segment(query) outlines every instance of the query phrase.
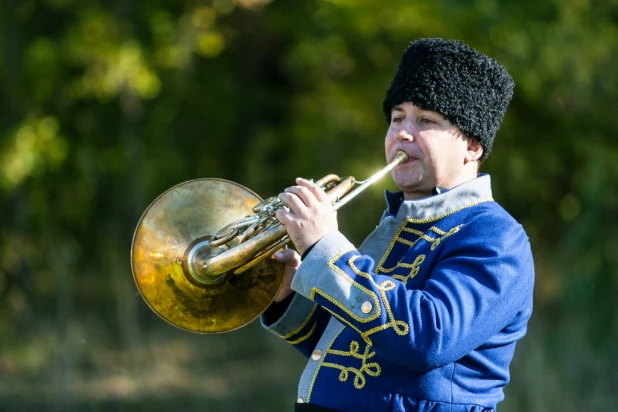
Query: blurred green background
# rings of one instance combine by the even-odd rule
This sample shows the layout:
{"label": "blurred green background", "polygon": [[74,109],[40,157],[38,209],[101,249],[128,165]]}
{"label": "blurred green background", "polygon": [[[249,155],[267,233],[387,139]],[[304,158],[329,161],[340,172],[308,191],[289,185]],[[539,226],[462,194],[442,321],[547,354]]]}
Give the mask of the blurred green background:
{"label": "blurred green background", "polygon": [[[422,0],[179,0],[0,0],[0,411],[241,411],[290,411],[304,360],[293,348],[252,324],[234,333],[211,336],[196,335],[171,327],[150,311],[135,290],[129,262],[131,239],[140,215],[157,195],[179,182],[200,177],[217,177],[235,181],[266,197],[277,194],[298,176],[318,178],[329,173],[365,178],[384,164],[383,139],[386,129],[380,106],[406,44],[420,37],[458,38],[504,63],[518,85],[492,153],[481,169],[492,175],[494,197],[524,225],[532,242],[536,265],[535,311],[526,337],[518,346],[501,411],[605,411],[618,409],[618,147],[616,143],[618,128],[618,2],[614,0]],[[383,189],[392,187],[386,178],[340,212],[340,228],[357,245],[375,225],[383,208]]]}

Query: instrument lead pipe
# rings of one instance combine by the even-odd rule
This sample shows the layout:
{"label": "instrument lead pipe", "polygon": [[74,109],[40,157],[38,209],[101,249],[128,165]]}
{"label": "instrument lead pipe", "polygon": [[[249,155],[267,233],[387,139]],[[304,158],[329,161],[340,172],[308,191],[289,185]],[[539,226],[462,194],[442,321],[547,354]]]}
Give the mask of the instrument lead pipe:
{"label": "instrument lead pipe", "polygon": [[376,173],[367,179],[358,187],[349,193],[344,197],[340,200],[334,203],[333,206],[334,210],[337,210],[346,204],[355,197],[376,181],[382,178],[386,174],[390,172],[393,168],[399,164],[406,162],[408,160],[408,156],[404,151],[399,151],[393,161],[381,170]]}

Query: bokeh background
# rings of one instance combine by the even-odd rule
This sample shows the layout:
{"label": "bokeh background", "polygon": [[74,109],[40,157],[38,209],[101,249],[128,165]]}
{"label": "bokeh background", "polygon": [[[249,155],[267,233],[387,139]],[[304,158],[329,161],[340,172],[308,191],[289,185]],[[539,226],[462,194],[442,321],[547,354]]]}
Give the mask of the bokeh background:
{"label": "bokeh background", "polygon": [[[305,359],[254,323],[232,334],[205,336],[181,331],[162,321],[145,306],[133,282],[129,259],[132,235],[141,214],[155,197],[178,182],[201,177],[219,177],[237,182],[266,197],[277,194],[298,176],[318,178],[329,173],[365,178],[384,164],[383,139],[386,129],[380,106],[406,44],[420,37],[458,38],[503,62],[517,82],[515,96],[483,171],[492,174],[495,198],[523,224],[532,242],[536,265],[535,311],[526,337],[518,346],[501,411],[618,411],[618,111],[618,2],[614,0],[287,0],[0,0],[0,411],[289,411]],[[340,212],[340,228],[357,245],[375,225],[383,208],[383,189],[392,188],[386,178]]]}

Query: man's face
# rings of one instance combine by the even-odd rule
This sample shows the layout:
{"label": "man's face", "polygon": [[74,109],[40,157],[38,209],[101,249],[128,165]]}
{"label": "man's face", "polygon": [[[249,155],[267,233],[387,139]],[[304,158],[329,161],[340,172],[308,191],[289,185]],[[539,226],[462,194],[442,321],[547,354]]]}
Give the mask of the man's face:
{"label": "man's face", "polygon": [[385,140],[386,159],[389,163],[400,149],[409,155],[408,161],[395,167],[391,173],[395,183],[404,193],[404,199],[417,199],[423,197],[430,196],[434,187],[439,186],[449,189],[475,177],[476,169],[471,175],[469,167],[464,167],[471,157],[470,145],[476,145],[475,151],[479,149],[479,145],[471,139],[466,139],[457,127],[437,112],[422,110],[410,102],[405,102],[399,105],[394,106],[391,112],[391,122]]}

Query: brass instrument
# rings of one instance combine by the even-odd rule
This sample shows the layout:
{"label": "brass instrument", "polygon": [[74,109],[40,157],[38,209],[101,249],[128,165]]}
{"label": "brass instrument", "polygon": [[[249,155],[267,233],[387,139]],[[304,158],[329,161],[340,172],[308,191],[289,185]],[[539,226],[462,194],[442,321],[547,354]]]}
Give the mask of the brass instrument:
{"label": "brass instrument", "polygon": [[[290,242],[285,228],[275,217],[275,212],[284,205],[276,196],[264,200],[248,189],[236,183],[220,179],[205,178],[188,181],[172,187],[153,201],[143,214],[134,233],[131,254],[133,276],[140,293],[150,308],[166,321],[180,328],[200,333],[217,333],[230,331],[242,327],[256,318],[272,303],[281,286],[284,273],[284,265],[268,257]],[[358,182],[352,177],[341,179],[335,175],[328,175],[315,183],[325,190],[336,211],[407,158],[407,153],[399,152],[394,160],[364,182]],[[360,184],[356,189],[350,192],[355,185]]]}

